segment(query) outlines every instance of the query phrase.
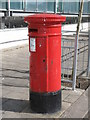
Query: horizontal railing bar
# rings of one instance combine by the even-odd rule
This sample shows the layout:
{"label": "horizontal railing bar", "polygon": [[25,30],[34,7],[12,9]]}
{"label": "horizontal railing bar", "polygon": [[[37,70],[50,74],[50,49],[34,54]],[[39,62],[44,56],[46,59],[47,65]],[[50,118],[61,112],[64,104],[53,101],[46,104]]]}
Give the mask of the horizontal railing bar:
{"label": "horizontal railing bar", "polygon": [[61,79],[62,82],[67,82],[72,83],[74,81],[69,80]]}
{"label": "horizontal railing bar", "polygon": [[74,47],[73,47],[61,46],[61,48],[63,48],[74,49]]}
{"label": "horizontal railing bar", "polygon": [[[64,62],[74,57],[74,55],[72,55],[72,56],[66,59],[65,59],[62,61],[60,62]],[[88,50],[89,49],[86,49],[78,53],[78,55]]]}
{"label": "horizontal railing bar", "polygon": [[[70,52],[60,57],[63,57],[69,54],[74,53],[74,50]],[[87,45],[86,45],[82,47],[77,50],[79,51],[84,48],[89,46]]]}

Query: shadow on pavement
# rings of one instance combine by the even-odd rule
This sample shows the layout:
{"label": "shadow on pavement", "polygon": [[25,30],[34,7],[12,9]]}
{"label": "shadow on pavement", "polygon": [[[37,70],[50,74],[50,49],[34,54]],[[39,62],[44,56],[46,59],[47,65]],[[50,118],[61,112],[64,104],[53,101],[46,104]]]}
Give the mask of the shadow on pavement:
{"label": "shadow on pavement", "polygon": [[17,112],[26,113],[34,113],[30,108],[30,104],[29,100],[22,100],[16,99],[6,98],[2,98],[2,110],[5,111]]}

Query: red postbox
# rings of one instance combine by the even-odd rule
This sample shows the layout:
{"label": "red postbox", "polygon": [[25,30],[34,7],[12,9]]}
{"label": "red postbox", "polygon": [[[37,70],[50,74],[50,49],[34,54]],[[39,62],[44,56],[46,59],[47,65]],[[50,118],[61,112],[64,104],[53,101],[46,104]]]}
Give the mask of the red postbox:
{"label": "red postbox", "polygon": [[57,111],[61,109],[61,23],[65,21],[66,19],[67,18],[59,15],[51,14],[36,14],[24,18],[25,22],[28,22],[29,41],[30,60],[30,101],[31,109],[35,111],[35,112],[48,113]]}

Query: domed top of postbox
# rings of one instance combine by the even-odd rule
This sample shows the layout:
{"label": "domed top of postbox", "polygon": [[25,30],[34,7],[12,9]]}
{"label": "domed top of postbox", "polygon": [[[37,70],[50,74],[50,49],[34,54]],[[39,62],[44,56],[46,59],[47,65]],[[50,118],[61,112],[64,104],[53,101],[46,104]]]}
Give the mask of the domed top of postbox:
{"label": "domed top of postbox", "polygon": [[35,15],[31,15],[24,18],[24,21],[27,22],[29,23],[27,24],[49,24],[47,25],[60,24],[62,22],[66,21],[66,17],[64,16],[53,14],[33,14]]}

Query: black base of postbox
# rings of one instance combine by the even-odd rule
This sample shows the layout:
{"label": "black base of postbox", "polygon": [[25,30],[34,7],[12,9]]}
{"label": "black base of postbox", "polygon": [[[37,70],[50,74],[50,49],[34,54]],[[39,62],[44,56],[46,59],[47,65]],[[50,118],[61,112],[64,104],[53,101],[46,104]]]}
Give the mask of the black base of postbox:
{"label": "black base of postbox", "polygon": [[30,92],[30,104],[31,108],[34,112],[41,113],[53,113],[58,111],[61,110],[61,90],[60,90],[56,92],[44,93],[42,93]]}

